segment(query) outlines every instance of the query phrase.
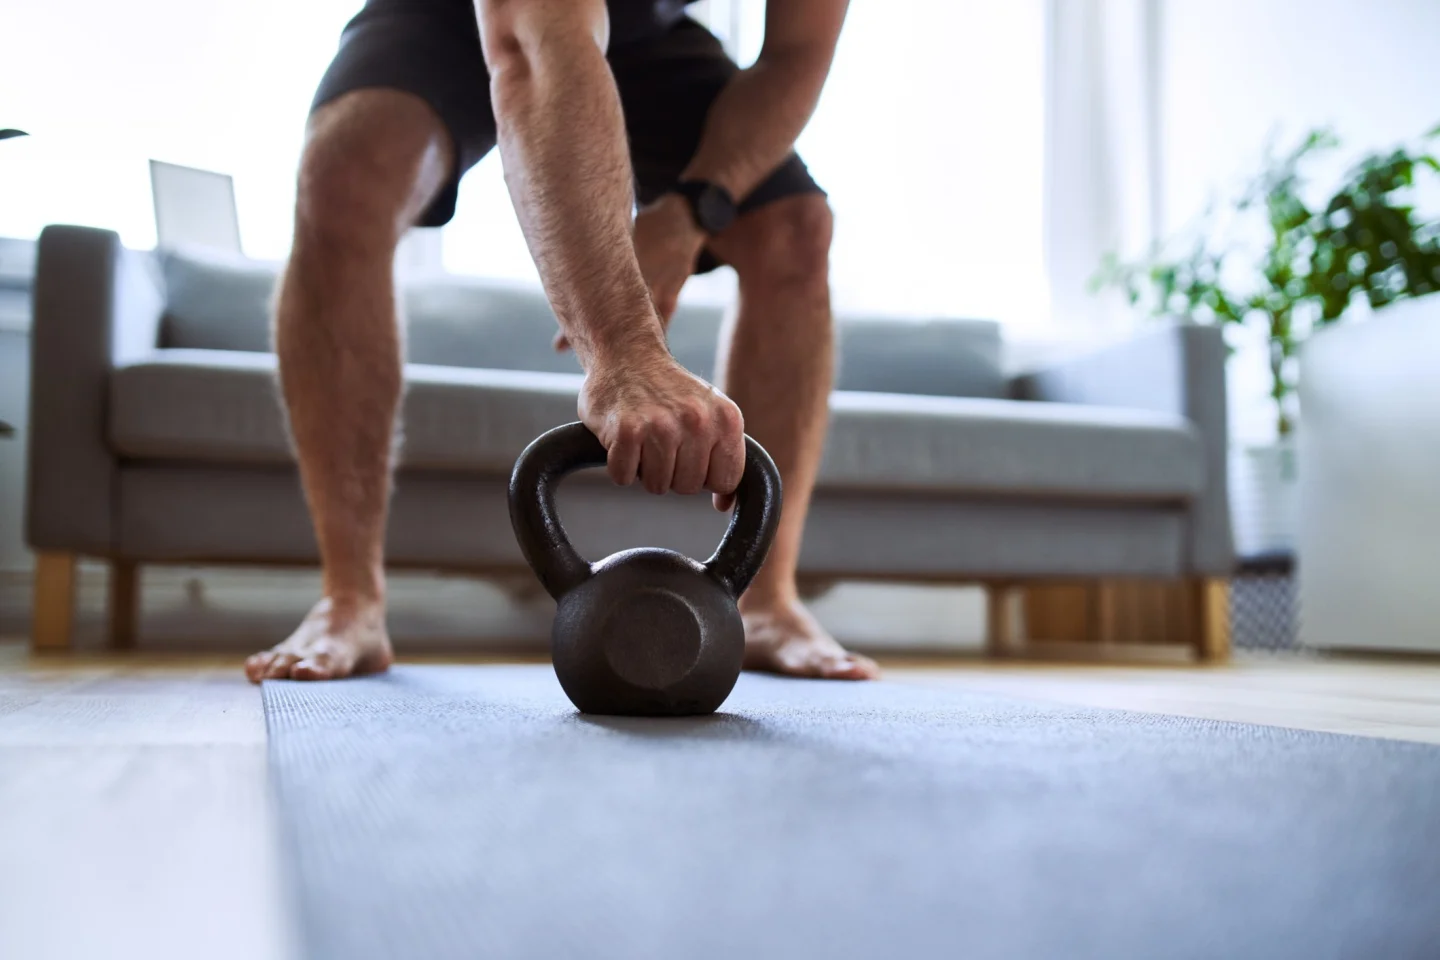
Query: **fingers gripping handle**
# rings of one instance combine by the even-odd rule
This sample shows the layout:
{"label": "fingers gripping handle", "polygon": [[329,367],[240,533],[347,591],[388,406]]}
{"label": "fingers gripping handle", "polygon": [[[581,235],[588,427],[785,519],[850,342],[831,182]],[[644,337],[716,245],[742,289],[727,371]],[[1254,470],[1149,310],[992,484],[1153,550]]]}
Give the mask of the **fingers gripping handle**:
{"label": "fingers gripping handle", "polygon": [[773,460],[758,442],[746,435],[746,460],[744,473],[736,493],[736,503],[728,528],[715,552],[706,562],[705,567],[725,585],[733,597],[738,599],[759,571],[773,542],[781,514],[783,498],[781,479]]}
{"label": "fingers gripping handle", "polygon": [[576,422],[549,430],[528,445],[517,460],[509,485],[509,510],[513,528],[522,553],[549,594],[558,600],[590,576],[591,567],[572,546],[562,527],[555,504],[555,490],[564,476],[577,470],[605,465],[607,457],[606,448],[583,423]]}
{"label": "fingers gripping handle", "polygon": [[[548,430],[529,445],[517,460],[509,485],[509,507],[512,525],[523,554],[549,594],[557,600],[591,575],[591,565],[575,551],[564,531],[555,505],[555,490],[563,476],[581,469],[604,466],[608,455],[603,445],[583,423],[576,422]],[[705,565],[710,573],[722,582],[731,595],[738,598],[758,572],[773,542],[782,510],[782,485],[777,467],[762,446],[746,436],[746,469],[736,493],[736,505],[724,538]]]}

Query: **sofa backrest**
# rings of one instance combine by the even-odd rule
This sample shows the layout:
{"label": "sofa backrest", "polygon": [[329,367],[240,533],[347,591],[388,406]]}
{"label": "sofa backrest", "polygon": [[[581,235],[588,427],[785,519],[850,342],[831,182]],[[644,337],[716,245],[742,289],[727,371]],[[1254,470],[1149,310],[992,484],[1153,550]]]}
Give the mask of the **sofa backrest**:
{"label": "sofa backrest", "polygon": [[[557,353],[551,346],[558,327],[543,293],[532,285],[450,276],[413,278],[400,285],[408,361],[435,365],[566,372],[580,371],[573,353]],[[842,315],[837,318],[838,350],[837,389],[978,397],[1005,397],[1007,388],[1001,369],[1000,327],[992,321],[945,318],[926,320]],[[166,313],[161,326],[161,347],[267,352],[271,349],[269,315],[279,265],[271,262],[232,259],[186,251],[157,252],[166,288]],[[688,303],[678,310],[668,333],[672,353],[687,368],[704,377],[712,376],[723,309]]]}

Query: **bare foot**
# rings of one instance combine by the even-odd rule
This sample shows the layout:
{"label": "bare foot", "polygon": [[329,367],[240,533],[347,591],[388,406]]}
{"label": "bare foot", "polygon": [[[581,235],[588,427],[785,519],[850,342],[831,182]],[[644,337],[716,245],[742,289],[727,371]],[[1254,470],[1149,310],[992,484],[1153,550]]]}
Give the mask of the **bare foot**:
{"label": "bare foot", "polygon": [[337,614],[331,601],[327,598],[317,603],[290,637],[270,650],[253,655],[245,662],[245,672],[250,681],[258,683],[265,679],[326,680],[387,670],[393,660],[392,651],[385,625],[383,604],[371,604],[345,616]]}
{"label": "bare foot", "polygon": [[742,615],[746,636],[744,668],[793,676],[853,680],[876,679],[881,675],[878,665],[868,657],[846,651],[814,618],[797,599],[776,604],[756,605],[748,610],[742,603]]}

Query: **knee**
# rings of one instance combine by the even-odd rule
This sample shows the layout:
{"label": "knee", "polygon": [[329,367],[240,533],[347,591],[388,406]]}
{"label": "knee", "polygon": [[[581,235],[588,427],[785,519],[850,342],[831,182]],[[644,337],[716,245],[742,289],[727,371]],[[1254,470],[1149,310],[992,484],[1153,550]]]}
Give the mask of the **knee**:
{"label": "knee", "polygon": [[295,226],[297,247],[315,252],[340,254],[392,250],[419,211],[423,181],[438,179],[433,175],[425,177],[427,161],[433,166],[433,149],[426,132],[397,123],[394,115],[373,108],[356,110],[342,99],[317,113],[301,159],[297,188]]}
{"label": "knee", "polygon": [[317,253],[343,254],[347,252],[380,249],[397,244],[400,233],[396,204],[386,202],[385,194],[391,187],[382,172],[330,144],[320,142],[307,149],[301,164],[296,200],[295,241],[297,248]]}
{"label": "knee", "polygon": [[737,266],[743,282],[765,286],[814,287],[818,290],[828,287],[828,267],[833,228],[833,215],[824,197],[816,193],[782,201],[759,211],[755,243]]}

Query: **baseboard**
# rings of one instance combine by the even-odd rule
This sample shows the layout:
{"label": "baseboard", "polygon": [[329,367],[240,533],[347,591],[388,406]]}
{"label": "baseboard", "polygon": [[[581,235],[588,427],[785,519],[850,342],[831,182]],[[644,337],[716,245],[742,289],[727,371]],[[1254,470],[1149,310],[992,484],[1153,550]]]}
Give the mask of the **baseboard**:
{"label": "baseboard", "polygon": [[[161,566],[141,568],[140,649],[246,650],[280,641],[307,611],[321,590],[318,571],[301,569]],[[390,626],[397,645],[406,651],[480,650],[510,652],[546,648],[554,604],[525,577],[507,582],[469,577],[400,572],[389,579]],[[985,601],[979,587],[861,583],[840,583],[810,606],[819,620],[845,644],[869,652],[917,655],[979,651],[983,645]],[[109,569],[102,563],[86,561],[79,568],[75,635],[77,648],[103,648]],[[30,570],[0,570],[0,637],[23,637],[28,635],[33,574]]]}
{"label": "baseboard", "polygon": [[1010,659],[1087,663],[1158,664],[1192,664],[1197,660],[1193,647],[1169,644],[1138,644],[1130,643],[1102,644],[1068,641],[1041,641],[1028,641],[1018,650],[1000,652],[1002,657]]}
{"label": "baseboard", "polygon": [[[251,649],[280,641],[306,613],[321,591],[318,571],[212,567],[192,568],[168,566],[141,567],[140,647],[154,649]],[[468,578],[396,574],[389,581],[392,630],[396,638],[423,650],[468,647],[544,647],[553,606],[543,594],[520,600],[512,599],[505,584]],[[75,644],[80,649],[103,646],[109,573],[104,564],[84,563],[78,572]],[[29,629],[33,573],[0,570],[0,636],[26,636]]]}

